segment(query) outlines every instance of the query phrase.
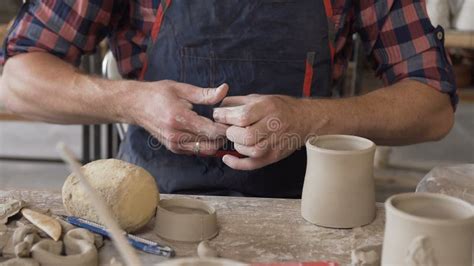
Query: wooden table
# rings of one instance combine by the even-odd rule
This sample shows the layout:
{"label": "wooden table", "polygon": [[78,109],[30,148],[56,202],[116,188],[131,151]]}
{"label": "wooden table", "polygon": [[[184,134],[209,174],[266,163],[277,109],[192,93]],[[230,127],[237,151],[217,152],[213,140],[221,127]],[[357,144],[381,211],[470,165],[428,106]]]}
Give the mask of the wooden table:
{"label": "wooden table", "polygon": [[[378,204],[377,217],[372,224],[360,228],[339,230],[319,227],[306,222],[300,215],[300,200],[284,199],[218,197],[198,196],[162,195],[162,198],[185,197],[198,198],[213,206],[217,211],[220,230],[219,235],[210,241],[210,244],[218,250],[222,257],[247,262],[318,261],[316,260],[335,261],[343,265],[350,263],[350,254],[352,249],[367,245],[376,245],[382,243],[385,212],[382,205]],[[38,208],[49,209],[56,214],[65,214],[59,191],[22,190],[12,191],[0,190],[0,203],[9,198],[21,199]],[[170,245],[175,248],[178,257],[196,256],[196,250],[197,244],[171,242],[162,240],[153,233],[153,221],[139,235]],[[105,246],[100,249],[100,255],[101,263],[108,263],[112,257],[120,258],[118,254],[110,241],[106,241]],[[140,256],[144,264],[150,264],[162,261],[164,258],[140,252]]]}

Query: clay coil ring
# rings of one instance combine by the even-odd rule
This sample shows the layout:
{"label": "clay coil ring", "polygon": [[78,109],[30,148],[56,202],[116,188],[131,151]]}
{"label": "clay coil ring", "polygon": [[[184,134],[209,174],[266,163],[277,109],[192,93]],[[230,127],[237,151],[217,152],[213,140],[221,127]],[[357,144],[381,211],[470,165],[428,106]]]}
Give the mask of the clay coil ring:
{"label": "clay coil ring", "polygon": [[187,198],[177,198],[175,199],[164,199],[159,202],[157,211],[155,231],[159,236],[165,239],[186,242],[198,242],[210,239],[218,235],[217,216],[215,209],[204,202],[200,200]]}

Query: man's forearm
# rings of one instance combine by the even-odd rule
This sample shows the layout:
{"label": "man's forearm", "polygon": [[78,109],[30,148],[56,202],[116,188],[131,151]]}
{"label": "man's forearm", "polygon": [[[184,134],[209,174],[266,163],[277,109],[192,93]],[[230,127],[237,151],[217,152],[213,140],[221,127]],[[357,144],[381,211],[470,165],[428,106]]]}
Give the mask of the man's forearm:
{"label": "man's forearm", "polygon": [[425,84],[411,80],[407,80],[362,96],[333,100],[310,100],[306,105],[310,114],[310,134],[352,134],[369,138],[381,145],[403,145],[426,141],[437,140],[445,136],[452,127],[454,118],[448,95],[439,92]]}
{"label": "man's forearm", "polygon": [[0,84],[0,101],[6,108],[12,112],[28,118],[47,122],[68,124],[77,123],[94,123],[113,122],[125,120],[122,116],[122,109],[126,108],[122,102],[126,94],[131,92],[127,89],[132,81],[110,81],[80,73],[75,67],[50,54],[39,52],[16,55],[7,61]]}

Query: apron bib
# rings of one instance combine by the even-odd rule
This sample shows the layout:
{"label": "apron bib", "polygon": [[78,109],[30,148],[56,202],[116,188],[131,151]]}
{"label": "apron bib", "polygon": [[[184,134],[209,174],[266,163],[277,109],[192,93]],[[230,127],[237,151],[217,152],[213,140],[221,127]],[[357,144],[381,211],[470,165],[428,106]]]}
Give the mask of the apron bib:
{"label": "apron bib", "polygon": [[[173,80],[203,87],[216,87],[225,82],[230,88],[228,95],[233,96],[253,94],[279,94],[297,97],[330,97],[331,65],[331,49],[329,43],[328,21],[324,1],[301,0],[163,0],[157,12],[156,22],[153,27],[147,53],[147,59],[141,77],[145,81]],[[137,126],[130,126],[120,150],[120,158],[143,167],[155,177],[162,193],[262,196],[260,197],[300,197],[306,166],[306,152],[303,148],[287,158],[266,167],[252,171],[240,171],[231,169],[223,163],[221,158],[178,155],[157,144],[146,130]],[[193,109],[200,115],[212,118],[213,106],[195,105]]]}

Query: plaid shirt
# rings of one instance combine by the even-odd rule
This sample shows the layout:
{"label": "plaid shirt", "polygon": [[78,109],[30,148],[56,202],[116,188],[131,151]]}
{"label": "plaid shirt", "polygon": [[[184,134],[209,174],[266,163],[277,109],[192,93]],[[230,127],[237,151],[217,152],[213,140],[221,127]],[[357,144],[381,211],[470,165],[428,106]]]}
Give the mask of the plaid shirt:
{"label": "plaid shirt", "polygon": [[[0,63],[4,63],[8,58],[16,54],[33,51],[46,51],[76,65],[79,63],[81,55],[94,52],[97,45],[103,38],[108,37],[111,49],[116,57],[121,75],[130,78],[137,78],[143,64],[156,11],[160,1],[146,0],[89,0],[64,1],[56,0],[34,0],[29,4],[24,5],[5,41],[4,49],[0,54]],[[335,28],[335,54],[333,72],[334,79],[341,77],[347,67],[347,61],[352,52],[352,33],[359,32],[366,52],[372,62],[377,75],[383,79],[386,86],[407,78],[420,81],[450,95],[454,106],[457,102],[457,98],[454,78],[449,58],[444,50],[442,28],[434,28],[428,18],[424,0],[331,0],[333,11],[331,19]]]}

